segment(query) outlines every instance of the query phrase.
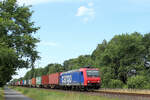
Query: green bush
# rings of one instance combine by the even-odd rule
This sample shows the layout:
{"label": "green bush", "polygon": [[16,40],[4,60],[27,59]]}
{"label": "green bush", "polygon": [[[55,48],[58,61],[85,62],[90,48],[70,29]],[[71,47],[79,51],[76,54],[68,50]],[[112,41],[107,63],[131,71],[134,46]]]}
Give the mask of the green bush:
{"label": "green bush", "polygon": [[138,76],[133,76],[129,78],[128,79],[127,84],[128,88],[137,89],[143,89],[148,88],[148,84],[147,79],[145,76],[141,76],[137,75]]}
{"label": "green bush", "polygon": [[124,85],[122,81],[113,79],[111,79],[108,85],[110,85],[107,87],[112,88],[123,88]]}

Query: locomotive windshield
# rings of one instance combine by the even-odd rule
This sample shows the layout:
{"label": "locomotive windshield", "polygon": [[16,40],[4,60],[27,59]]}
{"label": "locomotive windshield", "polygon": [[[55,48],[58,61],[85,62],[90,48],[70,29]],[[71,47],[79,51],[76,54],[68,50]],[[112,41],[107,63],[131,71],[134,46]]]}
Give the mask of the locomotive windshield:
{"label": "locomotive windshield", "polygon": [[97,70],[87,70],[87,76],[90,77],[99,77],[99,71]]}

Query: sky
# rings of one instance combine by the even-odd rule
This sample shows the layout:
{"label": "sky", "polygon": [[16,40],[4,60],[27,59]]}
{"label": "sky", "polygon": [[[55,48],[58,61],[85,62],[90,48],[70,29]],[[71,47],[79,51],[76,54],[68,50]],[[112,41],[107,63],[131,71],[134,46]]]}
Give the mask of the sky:
{"label": "sky", "polygon": [[[34,21],[36,26],[40,26],[40,30],[36,34],[36,38],[40,38],[41,42],[37,44],[37,51],[39,51],[39,55],[42,56],[40,60],[36,61],[36,68],[43,67],[51,63],[58,63],[63,64],[64,61],[72,58],[76,58],[81,55],[90,54],[96,49],[97,45],[101,43],[105,39],[108,41],[116,35],[124,33],[131,33],[136,31],[144,34],[150,32],[150,0],[18,0],[18,4],[21,5],[25,4],[26,5],[32,5],[31,10],[35,11],[32,16],[31,20]],[[23,77],[29,69],[22,69],[17,71],[19,74],[12,77],[15,78]]]}

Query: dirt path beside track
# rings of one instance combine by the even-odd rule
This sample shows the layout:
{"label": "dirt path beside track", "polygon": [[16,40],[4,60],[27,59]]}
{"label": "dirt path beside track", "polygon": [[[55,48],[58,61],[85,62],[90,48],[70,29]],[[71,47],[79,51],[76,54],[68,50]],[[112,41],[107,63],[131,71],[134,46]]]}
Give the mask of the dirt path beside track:
{"label": "dirt path beside track", "polygon": [[29,98],[16,91],[13,90],[7,87],[5,87],[4,92],[5,100],[33,100]]}

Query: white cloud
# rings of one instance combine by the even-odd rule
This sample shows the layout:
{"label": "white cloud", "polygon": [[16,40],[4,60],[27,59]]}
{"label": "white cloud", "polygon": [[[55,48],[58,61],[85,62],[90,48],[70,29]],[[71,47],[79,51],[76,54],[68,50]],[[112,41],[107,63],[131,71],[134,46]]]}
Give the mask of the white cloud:
{"label": "white cloud", "polygon": [[81,17],[83,17],[83,21],[86,22],[90,21],[89,20],[94,18],[95,16],[95,9],[93,7],[94,5],[91,1],[89,4],[88,2],[88,7],[84,6],[80,6],[77,11],[76,16]]}
{"label": "white cloud", "polygon": [[82,2],[86,0],[17,0],[19,4],[22,4],[20,5],[24,4],[29,5],[33,5],[45,3],[49,3],[60,2],[58,3],[63,2]]}
{"label": "white cloud", "polygon": [[44,46],[58,46],[58,44],[54,42],[41,41],[39,44],[39,45]]}
{"label": "white cloud", "polygon": [[84,6],[82,6],[79,8],[78,9],[76,16],[94,16],[95,14],[95,12],[93,8],[88,8]]}
{"label": "white cloud", "polygon": [[79,8],[78,9],[76,16],[82,16],[86,14],[87,11],[88,13],[88,8],[87,8],[83,6],[82,6]]}

